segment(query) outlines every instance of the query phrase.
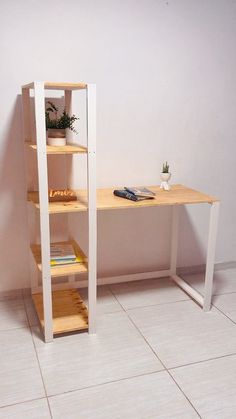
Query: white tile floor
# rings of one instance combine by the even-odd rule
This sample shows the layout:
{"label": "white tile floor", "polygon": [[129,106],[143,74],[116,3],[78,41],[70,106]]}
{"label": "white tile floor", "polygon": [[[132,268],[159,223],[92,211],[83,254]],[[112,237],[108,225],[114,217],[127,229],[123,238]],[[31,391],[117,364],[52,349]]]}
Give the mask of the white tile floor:
{"label": "white tile floor", "polygon": [[[99,287],[98,320],[98,332],[96,336],[90,336],[86,333],[67,336],[55,339],[52,344],[44,344],[41,338],[33,306],[29,297],[19,294],[13,299],[0,300],[0,419],[44,419],[48,418],[63,419],[150,419],[189,419],[193,418],[212,419],[236,419],[236,268],[223,271],[218,271],[215,276],[213,307],[211,312],[205,313],[183,292],[168,279],[140,281],[133,283]],[[198,274],[185,277],[201,292],[203,276]],[[85,290],[81,290],[82,297],[87,298]]]}

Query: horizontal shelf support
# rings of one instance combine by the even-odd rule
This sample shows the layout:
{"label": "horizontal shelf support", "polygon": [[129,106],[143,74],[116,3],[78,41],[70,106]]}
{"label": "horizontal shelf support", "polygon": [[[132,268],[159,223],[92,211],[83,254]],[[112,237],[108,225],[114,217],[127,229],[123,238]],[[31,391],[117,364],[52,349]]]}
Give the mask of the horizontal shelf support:
{"label": "horizontal shelf support", "polygon": [[[169,269],[162,269],[164,270],[146,272],[127,274],[117,276],[103,277],[99,277],[97,281],[97,285],[106,285],[125,282],[129,282],[142,280],[149,279],[156,279],[160,278],[169,277],[171,273]],[[87,279],[83,279],[82,273],[75,281],[69,283],[68,281],[58,284],[53,284],[52,286],[54,290],[62,290],[68,287],[68,283],[72,288],[82,288],[87,287],[88,283]],[[41,290],[40,286],[38,289]]]}

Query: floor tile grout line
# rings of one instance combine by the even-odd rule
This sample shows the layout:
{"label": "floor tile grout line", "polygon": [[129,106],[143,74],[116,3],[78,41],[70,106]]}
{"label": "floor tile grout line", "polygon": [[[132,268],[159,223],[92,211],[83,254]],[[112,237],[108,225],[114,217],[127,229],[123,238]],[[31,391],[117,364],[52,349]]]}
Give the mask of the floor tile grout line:
{"label": "floor tile grout line", "polygon": [[10,404],[0,406],[0,410],[6,408],[19,405],[23,404],[28,403],[39,400],[44,400],[48,397],[38,397],[40,398],[35,398],[31,399],[18,402]]}
{"label": "floor tile grout line", "polygon": [[111,294],[115,299],[124,312],[126,313],[126,311],[122,304],[118,299],[114,293],[111,288],[111,285],[108,285],[108,288]]}
{"label": "floor tile grout line", "polygon": [[35,352],[36,357],[40,373],[42,381],[45,394],[45,398],[46,398],[49,411],[51,418],[53,418],[49,402],[48,400],[46,388],[41,367],[35,343],[33,337],[33,335],[29,319],[24,298],[23,297],[23,301],[25,312],[26,312],[26,316],[28,323],[30,331],[32,341]]}
{"label": "floor tile grout line", "polygon": [[[187,366],[195,365],[196,364],[206,362],[213,360],[236,355],[236,353],[227,354],[219,356],[220,357],[215,357],[190,363],[181,365],[176,367],[169,368],[165,367],[165,365],[159,358],[156,353],[152,348],[143,335],[140,331],[140,330],[132,320],[130,317],[128,312],[133,310],[136,309],[140,309],[144,308],[153,307],[157,305],[152,305],[150,306],[143,306],[125,310],[126,313],[128,317],[132,323],[136,328],[144,339],[145,341],[154,353],[155,355],[158,359],[163,365],[165,369],[165,370],[169,371],[170,370]],[[174,303],[173,304],[185,301],[194,301],[190,299],[188,300],[183,300],[172,302],[165,303],[161,304],[156,304],[159,305],[170,304]],[[112,290],[110,290],[115,299],[119,302],[116,296]],[[217,307],[212,304],[215,308],[221,312]],[[229,318],[234,324],[236,324],[233,320]],[[228,318],[226,314],[222,312],[222,314],[223,314]]]}
{"label": "floor tile grout line", "polygon": [[[232,292],[227,292],[219,294],[212,294],[212,306],[215,308],[222,314],[227,318],[234,324],[236,325],[236,322],[232,320],[229,316],[216,306],[213,300],[214,300],[214,297],[219,297],[223,295],[225,295],[236,294],[236,291],[230,291]],[[188,281],[186,280],[187,283],[191,286],[198,292],[202,295],[203,299],[204,297],[204,295],[195,287]]]}
{"label": "floor tile grout line", "polygon": [[190,366],[193,366],[199,364],[216,360],[233,356],[236,356],[236,352],[228,354],[222,355],[221,355],[217,357],[210,358],[198,361],[186,364],[184,364],[173,367],[168,368],[168,371],[172,371],[173,370]]}
{"label": "floor tile grout line", "polygon": [[145,308],[159,306],[170,304],[174,304],[182,302],[183,302],[195,301],[190,298],[190,297],[182,300],[170,301],[148,305],[142,306],[137,306],[130,308],[128,308],[126,309],[119,300],[113,290],[109,288],[111,287],[109,286],[108,286],[111,293],[114,297],[118,303],[122,308],[124,312],[130,311],[132,310]]}
{"label": "floor tile grout line", "polygon": [[[144,336],[141,331],[133,321],[128,312],[126,310],[126,314],[128,318],[138,332],[139,334],[151,350],[155,356],[159,361],[164,368],[166,371],[167,369],[165,365],[159,358],[156,353],[151,346],[147,340]],[[111,290],[111,292],[116,300],[118,301],[116,296]]]}
{"label": "floor tile grout line", "polygon": [[[214,297],[221,296],[221,295],[236,294],[236,291],[228,291],[230,292],[217,293],[215,295],[213,291],[212,295],[212,299],[214,299]],[[186,279],[184,279],[189,286],[190,286],[196,291],[201,294],[201,295],[204,299],[204,296],[201,291],[189,281]],[[196,275],[197,274],[194,274],[190,276]],[[213,278],[213,282],[214,284],[214,280]],[[204,283],[204,278],[203,281]]]}
{"label": "floor tile grout line", "polygon": [[181,392],[185,397],[188,401],[199,417],[201,419],[202,419],[201,415],[200,414],[193,404],[190,400],[186,395],[185,393],[178,383],[169,371],[168,369],[168,373],[169,375],[172,379]]}
{"label": "floor tile grout line", "polygon": [[223,311],[213,304],[212,304],[214,307],[215,308],[228,319],[235,325],[236,325],[236,322],[232,319],[225,313]]}
{"label": "floor tile grout line", "polygon": [[[136,325],[132,319],[126,311],[126,314],[130,321],[148,346],[153,353],[154,355],[163,367],[164,369],[170,377],[171,379],[176,385],[185,398],[189,403],[200,418],[201,419],[201,417],[196,409],[190,400],[179,385],[178,385],[169,372],[163,361],[159,358],[157,354],[144,336],[141,331]],[[111,289],[111,292],[115,299],[117,300],[117,298]],[[189,300],[184,300],[187,301]]]}
{"label": "floor tile grout line", "polygon": [[235,294],[236,294],[236,291],[227,291],[229,292],[225,292],[218,294],[213,294],[212,297],[217,297],[222,295]]}
{"label": "floor tile grout line", "polygon": [[148,373],[144,373],[130,376],[119,379],[111,380],[104,382],[84,387],[78,388],[71,390],[66,391],[59,393],[57,393],[50,395],[47,396],[49,399],[55,397],[67,394],[74,393],[78,391],[88,390],[92,388],[100,387],[108,385],[113,383],[117,383],[128,380],[145,376],[156,374],[158,374],[165,371],[164,369],[160,370],[156,370]]}
{"label": "floor tile grout line", "polygon": [[[124,310],[132,323],[137,329],[141,334],[141,335],[144,339],[155,355],[163,365],[166,370],[168,371],[174,369],[193,365],[204,362],[210,361],[215,359],[219,359],[224,357],[236,355],[236,353],[227,354],[217,357],[210,358],[205,360],[198,361],[186,364],[181,365],[176,367],[169,368],[165,367],[164,363],[161,361],[155,352],[146,340],[142,333],[140,331],[130,317],[128,312],[133,310],[135,309],[139,309],[151,307],[154,307],[158,305],[171,304],[175,304],[180,302],[193,301],[192,299],[187,299],[189,300],[183,300],[172,302],[165,303],[152,305],[150,306],[145,306],[133,308],[130,308],[126,310]],[[115,294],[112,290],[110,290],[115,299],[119,302]],[[215,308],[221,312],[217,307],[212,304]],[[234,324],[236,324],[233,320],[229,318]],[[222,312],[222,314],[223,314],[228,318],[226,314]]]}
{"label": "floor tile grout line", "polygon": [[27,320],[24,326],[23,325],[20,327],[13,327],[5,329],[0,329],[0,334],[1,332],[14,331],[24,329],[29,329],[29,325]]}
{"label": "floor tile grout line", "polygon": [[147,308],[152,307],[161,306],[169,304],[175,304],[181,302],[194,301],[196,301],[190,298],[186,299],[173,301],[169,301],[161,303],[152,304],[150,305],[140,306],[136,306],[131,308],[131,307],[126,309],[125,312],[134,310],[139,309]]}
{"label": "floor tile grout line", "polygon": [[162,360],[159,357],[147,340],[144,336],[141,331],[136,325],[127,313],[127,315],[130,320],[134,326],[138,331],[141,336],[142,336],[144,340],[152,351],[156,357],[163,366],[165,371],[167,372],[170,377],[174,382],[179,389],[180,391],[192,407],[200,418],[202,418],[201,417],[196,409],[190,400],[179,385],[173,378],[169,371]]}

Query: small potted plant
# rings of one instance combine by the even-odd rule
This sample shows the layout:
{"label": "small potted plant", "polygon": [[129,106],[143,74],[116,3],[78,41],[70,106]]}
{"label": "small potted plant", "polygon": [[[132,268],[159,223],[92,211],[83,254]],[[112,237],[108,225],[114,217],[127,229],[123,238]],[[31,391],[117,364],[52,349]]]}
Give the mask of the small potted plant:
{"label": "small potted plant", "polygon": [[169,165],[166,160],[166,162],[163,165],[161,174],[160,175],[162,181],[160,187],[162,189],[166,190],[170,190],[170,184],[169,186],[168,182],[171,176],[171,173],[169,171]]}
{"label": "small potted plant", "polygon": [[[47,135],[47,141],[49,145],[54,146],[64,146],[66,143],[66,129],[69,129],[77,134],[76,129],[75,131],[74,125],[75,121],[79,119],[74,115],[70,116],[64,108],[62,115],[58,117],[58,109],[52,101],[47,101],[48,106],[46,109],[45,115]],[[53,117],[50,116],[53,115]]]}

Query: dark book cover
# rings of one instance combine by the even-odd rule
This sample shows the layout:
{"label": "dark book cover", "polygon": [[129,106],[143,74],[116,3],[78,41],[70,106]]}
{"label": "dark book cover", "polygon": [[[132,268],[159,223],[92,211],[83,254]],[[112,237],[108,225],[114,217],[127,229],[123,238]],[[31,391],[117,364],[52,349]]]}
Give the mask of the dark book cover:
{"label": "dark book cover", "polygon": [[150,198],[154,198],[155,194],[154,192],[145,187],[125,187],[124,189],[133,194],[136,196]]}
{"label": "dark book cover", "polygon": [[113,191],[114,195],[115,195],[122,198],[128,199],[134,201],[141,201],[147,199],[146,197],[140,197],[135,195],[131,193],[126,190],[115,190]]}

